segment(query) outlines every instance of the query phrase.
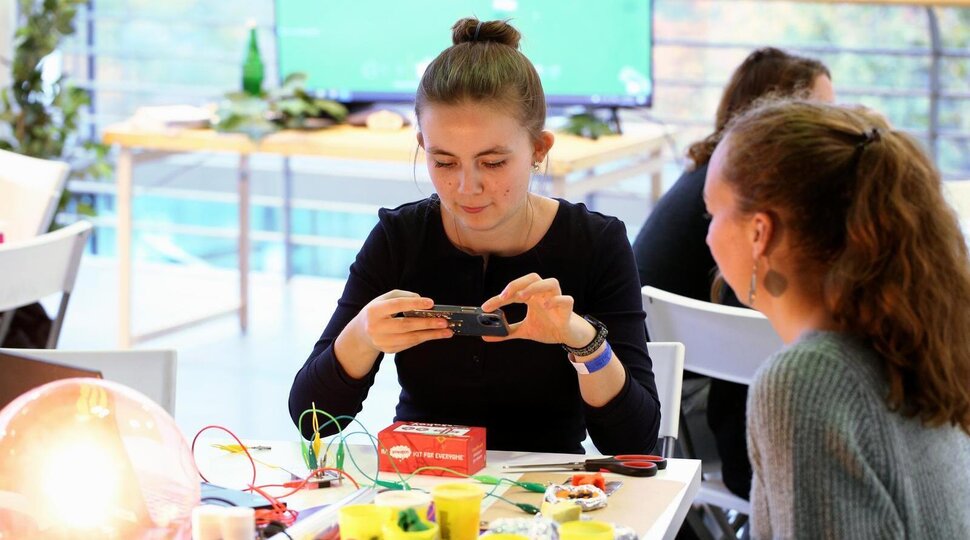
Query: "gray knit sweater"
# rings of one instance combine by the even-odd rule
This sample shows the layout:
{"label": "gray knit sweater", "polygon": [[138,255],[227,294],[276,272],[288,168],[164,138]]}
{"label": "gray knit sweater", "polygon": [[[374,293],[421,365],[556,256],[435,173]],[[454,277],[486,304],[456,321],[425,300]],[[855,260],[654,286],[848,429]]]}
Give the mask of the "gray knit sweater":
{"label": "gray knit sweater", "polygon": [[876,353],[854,338],[830,332],[812,332],[771,357],[757,374],[748,401],[748,441],[754,477],[751,491],[753,538],[917,538],[970,539],[970,436],[951,426],[927,428],[917,419],[904,417],[887,409],[888,383]]}

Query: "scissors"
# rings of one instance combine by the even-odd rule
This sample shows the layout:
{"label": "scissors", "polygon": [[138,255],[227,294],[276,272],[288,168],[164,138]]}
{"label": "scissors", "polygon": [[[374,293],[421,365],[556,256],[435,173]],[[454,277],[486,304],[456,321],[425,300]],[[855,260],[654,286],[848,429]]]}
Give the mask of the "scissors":
{"label": "scissors", "polygon": [[548,464],[506,465],[502,469],[509,470],[515,469],[546,470],[599,471],[603,470],[627,476],[642,477],[656,476],[658,470],[666,469],[666,459],[658,455],[628,454],[610,457],[587,459],[582,461]]}

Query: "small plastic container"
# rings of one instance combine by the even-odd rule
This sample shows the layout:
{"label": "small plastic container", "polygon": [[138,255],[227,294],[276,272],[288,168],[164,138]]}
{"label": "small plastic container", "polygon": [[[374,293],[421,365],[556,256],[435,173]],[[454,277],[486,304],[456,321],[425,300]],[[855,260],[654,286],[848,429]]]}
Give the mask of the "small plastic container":
{"label": "small plastic container", "polygon": [[436,518],[441,534],[441,540],[476,540],[479,534],[480,508],[484,493],[480,488],[473,484],[460,482],[451,482],[437,485],[432,488],[432,497],[434,501]]}
{"label": "small plastic container", "polygon": [[388,521],[396,523],[400,511],[409,509],[414,509],[420,518],[426,519],[431,501],[431,497],[428,493],[412,490],[407,490],[403,491],[386,491],[377,494],[374,499],[374,505],[385,509],[388,517]]}
{"label": "small plastic container", "polygon": [[614,540],[614,527],[611,523],[600,521],[570,521],[560,525],[559,530],[559,536],[560,540]]}
{"label": "small plastic container", "polygon": [[385,523],[383,526],[383,535],[384,540],[440,540],[439,527],[436,523],[428,523],[429,528],[423,531],[404,531],[395,523]]}
{"label": "small plastic container", "polygon": [[338,512],[338,521],[341,540],[366,540],[381,539],[383,534],[382,525],[386,522],[385,517],[386,509],[370,504],[358,504],[341,507]]}

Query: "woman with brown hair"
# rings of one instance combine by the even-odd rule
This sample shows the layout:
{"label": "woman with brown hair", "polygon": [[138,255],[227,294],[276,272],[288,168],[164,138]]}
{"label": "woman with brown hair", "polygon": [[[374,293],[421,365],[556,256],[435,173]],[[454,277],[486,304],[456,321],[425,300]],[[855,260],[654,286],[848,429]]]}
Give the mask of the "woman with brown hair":
{"label": "woman with brown hair", "polygon": [[712,217],[707,242],[725,280],[746,304],[764,313],[787,345],[761,368],[752,387],[748,412],[749,451],[754,468],[752,531],[754,537],[871,538],[970,538],[970,265],[967,247],[954,212],[943,200],[939,175],[917,143],[872,112],[799,101],[763,104],[731,121],[712,157],[704,189],[705,204]]}
{"label": "woman with brown hair", "polygon": [[[519,32],[507,22],[461,19],[452,27],[452,45],[427,66],[416,95],[417,142],[424,150],[435,194],[422,200],[379,212],[379,221],[358,254],[337,309],[293,383],[288,404],[294,421],[313,403],[331,413],[352,416],[360,411],[385,353],[394,353],[401,390],[395,419],[487,427],[488,449],[581,453],[587,432],[601,453],[646,453],[656,446],[660,415],[656,388],[647,349],[642,306],[633,255],[621,220],[590,211],[583,205],[529,193],[531,175],[540,169],[555,138],[545,127],[546,103],[539,77],[532,63],[518,50]],[[456,335],[445,319],[396,317],[398,313],[431,308],[434,303],[504,310],[511,324],[508,336],[484,338]]]}
{"label": "woman with brown hair", "polygon": [[[754,51],[736,68],[724,90],[717,112],[714,132],[689,147],[688,154],[692,164],[655,206],[638,234],[633,246],[642,286],[650,285],[666,291],[703,301],[711,301],[715,272],[715,263],[704,240],[709,221],[705,214],[702,191],[710,157],[728,122],[757,99],[769,94],[783,96],[804,95],[830,103],[834,98],[829,70],[820,61],[791,54],[776,48],[766,47]],[[738,496],[748,499],[751,484],[751,467],[748,461],[744,427],[747,386],[726,381],[711,380],[707,406],[707,420],[715,439],[725,485]],[[729,290],[721,290],[713,301],[724,304],[742,306]],[[685,400],[690,400],[691,389],[700,386],[696,381],[685,384]]]}

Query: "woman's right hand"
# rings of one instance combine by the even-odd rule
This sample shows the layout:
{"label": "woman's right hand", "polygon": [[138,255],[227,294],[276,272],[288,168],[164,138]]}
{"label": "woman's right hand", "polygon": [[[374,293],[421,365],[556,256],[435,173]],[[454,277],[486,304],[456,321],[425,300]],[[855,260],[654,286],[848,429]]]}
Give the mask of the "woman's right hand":
{"label": "woman's right hand", "polygon": [[412,310],[431,309],[434,304],[433,300],[408,291],[392,290],[374,299],[364,307],[351,324],[357,326],[359,334],[367,346],[374,350],[375,357],[378,352],[395,353],[412,347],[429,340],[449,338],[453,336],[453,331],[449,329],[447,320],[438,318],[406,317],[394,317],[399,313]]}

